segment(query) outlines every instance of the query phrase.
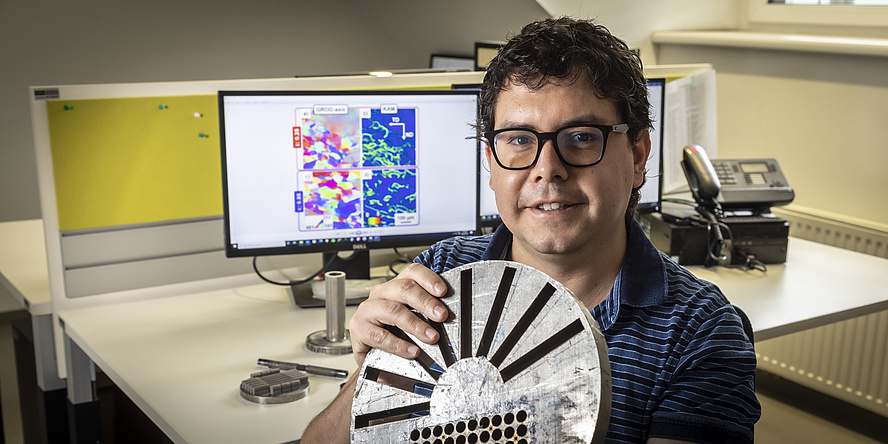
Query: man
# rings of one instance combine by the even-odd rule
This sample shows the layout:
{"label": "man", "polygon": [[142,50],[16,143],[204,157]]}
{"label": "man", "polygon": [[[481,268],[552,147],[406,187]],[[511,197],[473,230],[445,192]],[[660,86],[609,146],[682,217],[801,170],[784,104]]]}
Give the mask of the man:
{"label": "man", "polygon": [[[372,346],[409,359],[418,355],[417,347],[399,339],[384,327],[395,326],[432,345],[439,335],[408,309],[408,305],[438,323],[446,318],[445,305],[436,299],[447,291],[438,273],[476,260],[501,259],[515,261],[537,268],[568,287],[591,311],[606,338],[612,375],[612,409],[607,435],[608,442],[751,442],[753,425],[761,414],[753,383],[756,360],[737,313],[714,285],[698,279],[654,249],[633,217],[650,149],[650,120],[646,86],[639,58],[621,41],[593,22],[561,18],[531,23],[505,45],[489,66],[482,88],[480,125],[486,144],[485,153],[502,225],[493,235],[449,239],[433,246],[395,279],[375,288],[353,317],[349,331],[359,365]],[[336,399],[307,429],[302,442],[348,441],[350,409],[355,383],[354,376]]]}

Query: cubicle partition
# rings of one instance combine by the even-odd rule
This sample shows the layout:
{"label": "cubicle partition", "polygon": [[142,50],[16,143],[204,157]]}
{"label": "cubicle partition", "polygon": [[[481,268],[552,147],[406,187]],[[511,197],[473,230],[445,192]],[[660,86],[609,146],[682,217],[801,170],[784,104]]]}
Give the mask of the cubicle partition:
{"label": "cubicle partition", "polygon": [[[222,90],[288,90],[450,88],[454,84],[479,84],[483,78],[483,71],[395,75],[390,77],[358,76],[32,87],[31,107],[50,284],[57,366],[61,377],[65,377],[65,360],[58,311],[187,293],[197,281],[202,285],[233,286],[258,282],[251,269],[250,258],[225,258],[223,241],[221,177],[217,91]],[[320,254],[268,259],[275,269],[289,269],[298,277],[314,271],[320,264]],[[712,70],[708,64],[646,67],[646,76],[673,79]]]}
{"label": "cubicle partition", "polygon": [[[256,282],[249,259],[224,257],[218,105],[216,93],[220,90],[276,90],[448,88],[455,83],[479,83],[483,73],[456,73],[404,75],[389,77],[362,76],[37,87],[32,88],[32,118],[54,315],[63,310],[181,294],[188,291],[189,284],[202,281],[227,286]],[[290,269],[295,275],[308,274],[320,265],[320,254],[269,259],[276,269]],[[61,329],[57,320],[54,324],[58,373],[64,378],[66,371]]]}
{"label": "cubicle partition", "polygon": [[[192,328],[195,318],[221,315],[219,326],[245,314],[225,307],[228,289],[259,283],[247,258],[225,258],[223,251],[221,172],[216,93],[220,90],[276,90],[449,88],[453,84],[478,84],[484,76],[481,72],[398,75],[386,78],[366,76],[33,87],[31,99],[52,312],[47,315],[45,303],[31,313],[37,330],[50,332],[35,347],[57,351],[42,363],[68,379],[68,400],[75,404],[89,398],[76,389],[92,376],[77,369],[92,366],[76,365],[68,376],[59,313],[64,311],[72,346],[82,346],[81,358],[95,361],[131,386],[128,395],[157,423],[170,429],[169,418],[182,415],[179,409],[153,410],[157,407],[143,398],[156,390],[140,386],[141,364],[133,364],[131,349],[136,341],[167,333],[176,337],[177,328],[153,322],[182,305],[165,303],[185,300],[188,309],[170,319],[183,330]],[[797,290],[802,280],[835,284],[843,279],[828,277],[821,264],[807,262],[801,257],[814,250],[814,257],[834,257],[819,250],[818,244],[796,240],[796,262],[774,266],[767,280],[738,270],[694,268],[693,273],[717,283],[758,318],[762,362],[799,380],[817,380],[836,368],[842,375],[841,382],[832,381],[831,390],[845,392],[872,410],[884,412],[888,363],[884,312],[783,340],[773,338],[859,313],[885,310],[884,287],[872,289],[873,296],[841,305],[816,301],[811,310],[798,314]],[[702,83],[691,81],[688,89],[676,91],[679,81],[667,84],[664,162],[674,164],[670,157],[695,126],[705,130],[714,115],[700,119],[698,112],[713,112],[714,102],[702,109],[682,106],[700,96]],[[263,259],[259,263],[299,277],[314,271],[320,263],[320,254]],[[646,67],[646,76],[674,80],[693,74],[714,79],[709,64]],[[841,357],[818,355],[823,340],[838,337],[842,333],[842,342],[833,341]],[[865,235],[870,248],[854,249],[884,257],[886,242]],[[131,307],[161,306],[160,315],[141,317]],[[854,333],[874,340],[852,350],[845,347]],[[290,316],[282,316],[271,328],[277,333],[286,330]],[[96,321],[120,317],[137,320],[96,325]],[[674,181],[667,164],[664,170],[666,188]],[[153,344],[164,349],[172,341],[162,338]],[[864,270],[880,269],[881,264],[865,263]],[[123,329],[110,346],[103,341]],[[798,344],[804,342],[807,355],[800,356]],[[857,362],[868,370],[851,373]],[[204,335],[198,335],[199,347],[205,348]],[[255,326],[269,327],[264,317]],[[786,303],[790,310],[771,310]],[[193,410],[178,400],[171,404]],[[250,360],[238,355],[238,365]],[[793,236],[800,235],[793,220]],[[852,280],[863,279],[849,271]]]}

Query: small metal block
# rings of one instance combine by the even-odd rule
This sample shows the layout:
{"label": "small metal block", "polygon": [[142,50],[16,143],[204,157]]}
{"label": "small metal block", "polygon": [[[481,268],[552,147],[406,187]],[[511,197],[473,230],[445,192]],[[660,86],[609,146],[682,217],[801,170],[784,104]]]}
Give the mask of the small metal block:
{"label": "small metal block", "polygon": [[308,391],[309,383],[307,373],[297,370],[286,370],[272,369],[251,374],[250,378],[241,382],[240,387],[240,394],[244,399],[261,404],[274,404],[290,402],[304,397]]}

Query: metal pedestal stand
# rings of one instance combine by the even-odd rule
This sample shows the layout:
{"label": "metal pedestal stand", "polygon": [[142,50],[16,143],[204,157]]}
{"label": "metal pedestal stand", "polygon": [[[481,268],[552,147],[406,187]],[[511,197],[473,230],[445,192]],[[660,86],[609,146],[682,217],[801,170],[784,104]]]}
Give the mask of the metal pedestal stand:
{"label": "metal pedestal stand", "polygon": [[346,274],[341,271],[328,271],[325,275],[326,292],[325,296],[326,302],[326,330],[317,331],[307,336],[306,341],[307,348],[312,352],[336,355],[352,353],[352,348],[348,331],[345,327],[345,284]]}

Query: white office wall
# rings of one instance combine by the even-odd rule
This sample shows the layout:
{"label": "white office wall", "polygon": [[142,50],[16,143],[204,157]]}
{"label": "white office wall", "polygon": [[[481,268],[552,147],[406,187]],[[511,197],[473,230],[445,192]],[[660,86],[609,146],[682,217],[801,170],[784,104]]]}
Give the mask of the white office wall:
{"label": "white office wall", "polygon": [[823,212],[825,216],[882,230],[888,229],[888,206],[885,202],[888,191],[888,80],[888,57],[861,56],[682,45],[660,45],[659,57],[660,63],[685,63],[703,61],[712,63],[717,73],[719,157],[771,157],[777,159],[796,194],[793,206],[803,211]]}
{"label": "white office wall", "polygon": [[595,19],[606,26],[614,33],[626,41],[631,47],[640,49],[643,62],[648,65],[665,63],[656,59],[651,39],[652,32],[670,30],[711,29],[736,29],[746,22],[746,0],[622,0],[618,1],[606,0],[536,0],[551,16],[559,16],[563,15]]}
{"label": "white office wall", "polygon": [[502,40],[512,30],[548,14],[533,0],[451,0],[447,1],[365,0],[194,0],[112,1],[90,0],[0,0],[0,159],[0,221],[40,218],[40,213],[28,96],[28,86],[288,77],[349,72],[364,70],[427,68],[431,52],[473,55],[475,40]]}
{"label": "white office wall", "polygon": [[[247,3],[231,0],[184,2],[165,0],[136,4],[132,2],[6,0],[0,4],[0,143],[0,221],[40,217],[26,87],[34,85],[283,77],[384,68],[397,69],[425,67],[431,52],[471,53],[473,41],[502,39],[528,21],[551,14],[595,17],[640,50],[646,64],[712,62],[718,72],[719,155],[740,157],[766,154],[779,159],[797,193],[797,204],[888,225],[888,206],[881,203],[888,188],[888,176],[878,168],[886,164],[888,127],[879,120],[885,113],[887,59],[670,45],[654,50],[649,37],[654,30],[733,29],[746,27],[746,0],[625,0],[621,1],[539,0],[462,0],[439,2],[401,0],[255,1]],[[767,122],[759,138],[748,129]],[[842,156],[829,156],[830,148]]]}
{"label": "white office wall", "polygon": [[882,230],[888,229],[888,207],[885,203],[888,192],[888,151],[885,147],[888,140],[888,58],[684,45],[662,45],[654,49],[650,39],[651,32],[662,30],[691,30],[748,29],[778,32],[800,32],[887,36],[886,27],[813,26],[749,23],[747,19],[748,0],[625,0],[617,2],[578,0],[537,0],[550,14],[595,17],[642,52],[642,59],[649,64],[712,63],[717,73],[719,157],[773,157],[778,159],[796,193],[794,204],[802,210]]}
{"label": "white office wall", "polygon": [[40,218],[40,212],[28,101],[28,86],[287,77],[381,69],[425,68],[431,52],[471,55],[476,40],[501,40],[529,21],[551,14],[596,17],[641,52],[646,64],[655,64],[649,35],[655,30],[735,27],[743,14],[737,13],[744,0],[624,0],[619,2],[556,0],[462,0],[444,1],[380,0],[243,1],[229,0],[125,2],[44,0],[7,0],[0,2],[0,114],[0,221]]}

